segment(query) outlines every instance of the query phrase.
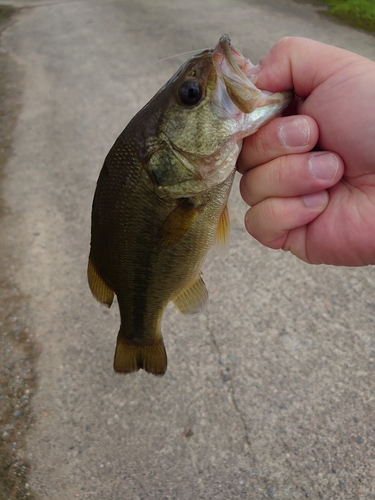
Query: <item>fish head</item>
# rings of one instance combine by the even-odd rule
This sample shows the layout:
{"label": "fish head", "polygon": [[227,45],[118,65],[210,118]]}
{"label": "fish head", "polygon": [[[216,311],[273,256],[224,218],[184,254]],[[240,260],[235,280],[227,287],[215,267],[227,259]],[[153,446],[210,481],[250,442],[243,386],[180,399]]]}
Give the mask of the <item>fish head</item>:
{"label": "fish head", "polygon": [[148,169],[161,196],[170,196],[174,198],[193,196],[204,192],[224,181],[232,174],[245,137],[255,132],[263,125],[283,111],[294,97],[293,92],[272,93],[258,89],[255,84],[256,76],[252,70],[253,64],[231,45],[229,36],[223,35],[216,47],[192,56],[176,73],[154,98],[159,98],[159,110],[157,123],[158,133],[156,142],[154,137],[148,140],[152,150],[149,156]]}

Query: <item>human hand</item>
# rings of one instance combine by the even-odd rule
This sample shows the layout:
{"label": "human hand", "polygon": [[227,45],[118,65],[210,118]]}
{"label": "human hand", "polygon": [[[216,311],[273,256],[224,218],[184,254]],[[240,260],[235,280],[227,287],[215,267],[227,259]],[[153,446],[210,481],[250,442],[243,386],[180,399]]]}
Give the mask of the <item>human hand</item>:
{"label": "human hand", "polygon": [[244,140],[243,148],[238,161],[238,169],[243,175],[240,185],[242,197],[251,206],[245,217],[245,226],[251,235],[270,248],[287,250],[306,262],[353,266],[375,264],[375,62],[341,49],[303,38],[286,38],[279,41],[261,61],[257,87],[275,92],[293,88],[299,98],[294,105],[294,115],[277,118]]}

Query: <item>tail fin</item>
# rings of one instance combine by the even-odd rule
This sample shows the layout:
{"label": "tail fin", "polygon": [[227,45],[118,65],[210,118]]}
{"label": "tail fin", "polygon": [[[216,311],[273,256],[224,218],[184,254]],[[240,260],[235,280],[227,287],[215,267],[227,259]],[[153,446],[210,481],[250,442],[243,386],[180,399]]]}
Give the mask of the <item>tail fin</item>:
{"label": "tail fin", "polygon": [[167,356],[163,340],[161,336],[151,345],[137,346],[127,342],[120,330],[118,337],[114,361],[114,370],[123,373],[130,373],[143,369],[147,372],[157,376],[161,376],[165,374],[167,367]]}

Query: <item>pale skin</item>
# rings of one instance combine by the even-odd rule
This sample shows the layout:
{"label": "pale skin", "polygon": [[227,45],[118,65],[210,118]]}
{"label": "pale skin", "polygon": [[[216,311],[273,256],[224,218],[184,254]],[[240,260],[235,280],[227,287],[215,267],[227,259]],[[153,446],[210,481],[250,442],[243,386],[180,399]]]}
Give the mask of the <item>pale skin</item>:
{"label": "pale skin", "polygon": [[263,127],[255,134],[246,138],[238,162],[238,169],[243,175],[240,186],[242,197],[251,206],[245,217],[245,225],[248,232],[266,247],[287,250],[308,263],[359,266],[375,264],[375,62],[348,51],[303,38],[288,37],[279,41],[261,61],[258,67],[257,87],[274,92],[293,89],[300,98],[291,111],[292,115],[278,118]]}

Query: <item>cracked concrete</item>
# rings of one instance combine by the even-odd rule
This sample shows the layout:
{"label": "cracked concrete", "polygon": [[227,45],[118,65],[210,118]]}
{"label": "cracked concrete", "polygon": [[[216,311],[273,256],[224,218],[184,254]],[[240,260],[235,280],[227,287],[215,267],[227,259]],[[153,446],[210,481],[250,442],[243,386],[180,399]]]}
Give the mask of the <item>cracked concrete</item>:
{"label": "cracked concrete", "polygon": [[184,318],[172,305],[168,307],[162,324],[169,361],[168,373],[161,380],[141,372],[127,377],[113,373],[112,364],[119,319],[116,303],[110,311],[97,304],[88,291],[85,274],[90,234],[90,212],[95,183],[105,155],[127,122],[145,104],[184,60],[184,55],[154,64],[168,56],[213,45],[227,31],[237,47],[255,62],[281,37],[292,34],[308,36],[375,57],[373,37],[320,18],[315,8],[286,0],[248,1],[233,0],[179,1],[123,0],[25,1],[8,2],[25,8],[2,38],[2,48],[16,61],[25,75],[22,107],[14,134],[14,155],[6,162],[5,199],[14,216],[14,246],[22,263],[14,277],[22,293],[30,298],[26,320],[42,348],[37,364],[38,387],[33,403],[36,422],[22,455],[32,464],[28,484],[36,498],[117,500],[214,498],[218,499],[309,498],[375,498],[373,396],[375,385],[374,301],[375,275],[373,269],[345,269],[309,266],[282,252],[274,252],[261,247],[246,234],[243,224],[244,207],[235,185],[231,199],[232,246],[225,263],[211,252],[203,270],[211,299],[205,313]]}

